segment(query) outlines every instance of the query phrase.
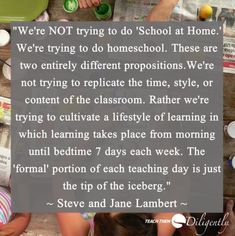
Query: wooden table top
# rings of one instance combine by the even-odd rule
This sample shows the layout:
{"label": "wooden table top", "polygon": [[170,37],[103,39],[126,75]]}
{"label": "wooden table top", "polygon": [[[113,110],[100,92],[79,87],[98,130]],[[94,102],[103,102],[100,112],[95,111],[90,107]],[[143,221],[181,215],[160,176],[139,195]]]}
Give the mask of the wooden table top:
{"label": "wooden table top", "polygon": [[[228,157],[233,153],[235,153],[235,139],[231,139],[225,136],[224,139],[224,194],[225,198],[229,197],[235,199],[235,171],[229,167],[228,168],[227,161]],[[61,19],[66,19],[74,21],[91,21],[96,19],[93,13],[92,9],[82,10],[78,10],[76,13],[72,14],[65,13],[62,7],[61,1],[55,0],[50,0],[48,11],[51,20],[55,21]],[[226,124],[231,121],[235,120],[235,75],[231,74],[224,74],[224,123]],[[11,95],[10,86],[10,82],[3,77],[2,72],[2,65],[0,65],[0,96],[10,97]],[[10,56],[10,45],[0,48],[0,58],[4,60],[8,59]],[[0,28],[10,29],[9,24],[0,24]],[[109,1],[112,5],[114,2],[114,0]]]}

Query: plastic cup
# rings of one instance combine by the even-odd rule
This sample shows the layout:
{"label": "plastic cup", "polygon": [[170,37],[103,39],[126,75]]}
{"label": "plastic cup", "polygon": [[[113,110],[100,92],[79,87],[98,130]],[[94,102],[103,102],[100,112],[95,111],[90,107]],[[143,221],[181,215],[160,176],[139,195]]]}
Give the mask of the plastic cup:
{"label": "plastic cup", "polygon": [[66,12],[68,13],[72,13],[76,12],[79,7],[78,1],[76,0],[65,0],[64,3],[63,7]]}
{"label": "plastic cup", "polygon": [[112,9],[110,4],[105,2],[102,3],[98,6],[95,8],[94,9],[94,13],[96,17],[98,20],[102,20],[102,21],[110,19],[112,15]]}

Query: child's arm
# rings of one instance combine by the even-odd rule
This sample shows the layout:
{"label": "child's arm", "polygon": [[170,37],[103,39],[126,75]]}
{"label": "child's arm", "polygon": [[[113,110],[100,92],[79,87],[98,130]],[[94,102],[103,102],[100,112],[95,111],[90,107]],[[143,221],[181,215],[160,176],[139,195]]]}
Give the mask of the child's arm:
{"label": "child's arm", "polygon": [[14,217],[12,221],[7,224],[2,226],[0,229],[0,236],[18,236],[22,234],[25,230],[30,222],[31,214],[27,213],[17,213],[15,217]]}
{"label": "child's arm", "polygon": [[101,0],[78,0],[79,2],[79,7],[82,8],[86,8],[90,7],[97,6],[101,3]]}
{"label": "child's arm", "polygon": [[57,213],[56,216],[63,236],[87,236],[89,231],[90,227],[89,223],[85,220],[83,218],[80,213]]}
{"label": "child's arm", "polygon": [[179,0],[161,0],[150,12],[146,18],[146,21],[169,21],[173,10],[174,8],[177,4]]}

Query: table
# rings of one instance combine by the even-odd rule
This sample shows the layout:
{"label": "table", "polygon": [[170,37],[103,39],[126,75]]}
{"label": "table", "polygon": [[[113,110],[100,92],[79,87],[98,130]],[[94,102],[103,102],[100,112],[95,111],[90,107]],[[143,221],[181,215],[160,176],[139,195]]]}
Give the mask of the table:
{"label": "table", "polygon": [[[45,236],[43,235],[57,236],[61,235],[54,214],[33,214],[30,224],[23,236],[34,236],[38,235]],[[61,19],[66,19],[76,21],[92,21],[96,20],[94,15],[92,9],[86,9],[80,10],[73,14],[68,14],[63,11],[62,4],[63,0],[50,0],[48,11],[51,20],[55,21]],[[11,91],[10,87],[11,85],[9,81],[3,77],[2,72],[2,64],[0,64],[0,96],[11,97]],[[0,49],[0,59],[7,60],[10,56],[10,45]],[[7,24],[0,24],[0,29],[5,29],[9,30],[11,25]],[[109,0],[109,2],[112,6],[114,4],[114,0]]]}
{"label": "table", "polygon": [[[227,162],[228,157],[233,153],[235,153],[235,139],[231,139],[226,136],[224,138],[224,199],[231,198],[235,199],[235,171],[228,167]],[[60,235],[59,230],[53,215],[46,214],[48,215],[33,215],[33,219],[25,235],[29,236],[38,235],[51,235],[49,236]],[[51,20],[56,21],[54,20],[65,19],[76,21],[87,21],[96,20],[96,19],[91,9],[85,10],[80,10],[76,13],[72,14],[66,14],[62,8],[62,0],[50,0],[48,11]],[[224,125],[231,121],[235,120],[235,75],[231,74],[224,74]],[[3,78],[2,72],[2,65],[0,65],[0,96],[11,97],[10,82]],[[0,58],[5,60],[10,57],[10,44],[9,46],[0,49]],[[0,28],[10,29],[10,24],[0,24]],[[113,5],[114,0],[108,1]]]}
{"label": "table", "polygon": [[[233,153],[235,153],[235,139],[231,139],[224,135],[224,193],[225,197],[231,197],[235,199],[235,171],[232,169],[228,167],[227,162],[228,157]],[[235,75],[231,74],[224,74],[224,124],[226,124],[230,122],[231,121],[235,120]],[[2,76],[2,65],[0,65],[0,96],[11,97],[10,82]],[[10,45],[6,46],[8,47],[0,48],[0,53],[1,59],[7,60],[10,56]]]}
{"label": "table", "polygon": [[[224,197],[235,198],[235,171],[228,167],[227,162],[228,157],[233,153],[235,153],[235,140],[229,138],[225,136],[224,139]],[[231,121],[235,120],[235,75],[231,74],[224,74],[224,123],[226,124]],[[62,7],[61,1],[57,0],[51,0],[50,2],[48,11],[51,17],[51,20],[57,20],[62,18],[66,18],[70,20],[81,20],[79,21],[95,20],[94,14],[91,9],[87,9],[78,11],[78,12],[73,14],[69,14],[65,13]],[[0,65],[0,96],[10,97],[11,95],[10,86],[10,82],[3,77],[2,72],[2,65]],[[10,57],[10,45],[6,46],[7,47],[0,48],[0,55],[1,59],[5,60]],[[0,28],[5,28],[9,30],[10,26],[6,24],[0,24]],[[110,3],[115,2],[111,0]]]}

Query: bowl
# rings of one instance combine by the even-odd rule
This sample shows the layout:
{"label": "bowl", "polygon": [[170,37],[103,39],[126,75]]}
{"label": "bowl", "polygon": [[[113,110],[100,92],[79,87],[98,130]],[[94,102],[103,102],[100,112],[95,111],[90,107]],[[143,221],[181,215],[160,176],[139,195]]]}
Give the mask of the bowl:
{"label": "bowl", "polygon": [[7,45],[8,43],[9,45],[10,39],[10,34],[8,33],[9,32],[3,29],[0,29],[0,47],[3,47]]}

